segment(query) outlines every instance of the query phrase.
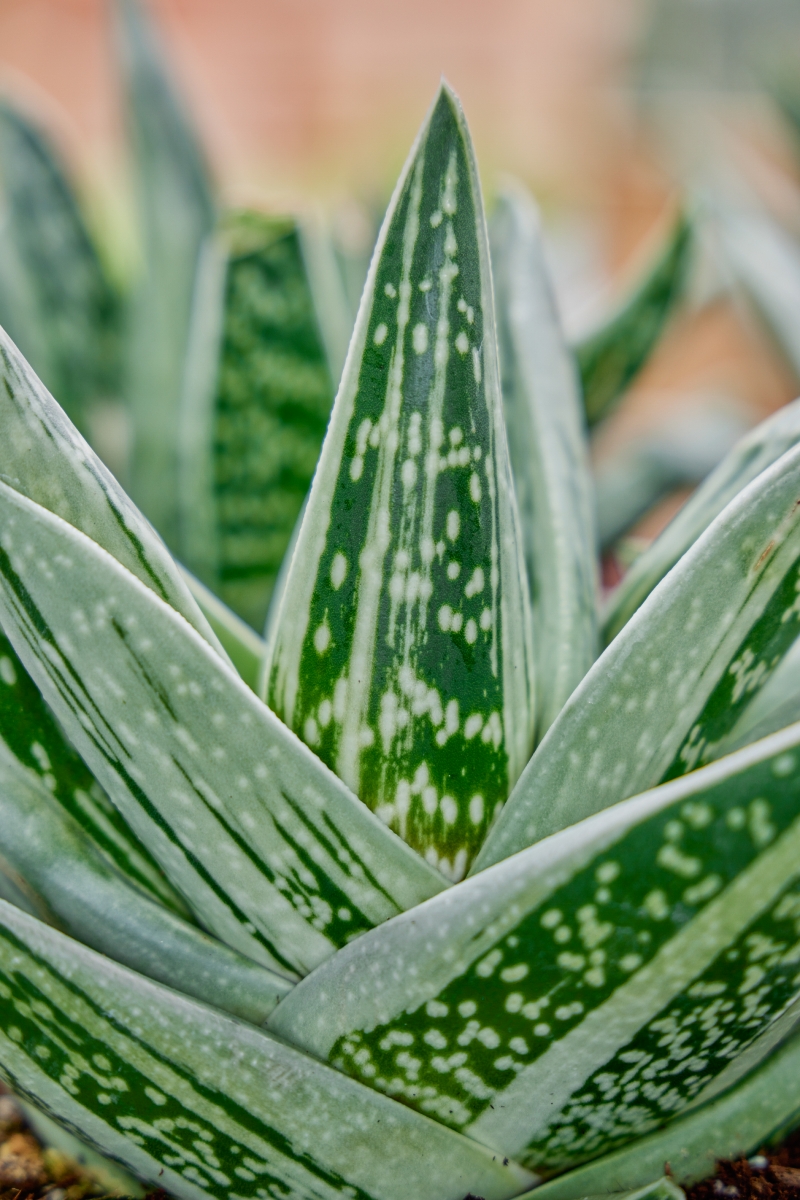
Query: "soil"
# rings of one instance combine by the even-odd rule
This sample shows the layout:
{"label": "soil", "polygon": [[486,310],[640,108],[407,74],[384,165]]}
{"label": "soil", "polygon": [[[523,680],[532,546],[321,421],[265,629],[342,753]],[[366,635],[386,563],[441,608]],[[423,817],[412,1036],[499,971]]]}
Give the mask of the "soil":
{"label": "soil", "polygon": [[[99,1200],[108,1194],[92,1175],[55,1149],[43,1147],[28,1127],[21,1110],[0,1083],[0,1200]],[[686,1190],[688,1200],[800,1200],[800,1128],[775,1147],[766,1147],[751,1158],[718,1162],[716,1174]],[[146,1200],[172,1200],[167,1192],[157,1189],[147,1195]],[[465,1200],[482,1200],[472,1194]]]}

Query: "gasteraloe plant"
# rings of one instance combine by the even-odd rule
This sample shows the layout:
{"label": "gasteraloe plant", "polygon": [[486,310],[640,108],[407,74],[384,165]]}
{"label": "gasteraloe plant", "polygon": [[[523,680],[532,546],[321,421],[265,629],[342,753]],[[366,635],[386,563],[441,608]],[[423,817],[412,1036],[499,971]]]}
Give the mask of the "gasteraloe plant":
{"label": "gasteraloe plant", "polygon": [[[0,892],[0,1072],[24,1097],[142,1178],[189,1200],[205,1196],[452,1200],[529,1194],[561,1200],[614,1191],[666,1200],[685,1183],[796,1118],[800,1001],[800,724],[774,724],[788,703],[783,682],[766,739],[749,743],[748,712],[787,671],[800,622],[800,454],[791,409],[739,447],[613,602],[604,626],[610,645],[597,660],[592,500],[576,380],[551,299],[532,204],[516,190],[502,200],[493,230],[494,283],[477,171],[458,99],[443,85],[397,186],[374,256],[317,471],[263,647],[212,594],[182,572],[7,339],[2,340],[0,487]],[[266,705],[251,689],[258,654]]]}

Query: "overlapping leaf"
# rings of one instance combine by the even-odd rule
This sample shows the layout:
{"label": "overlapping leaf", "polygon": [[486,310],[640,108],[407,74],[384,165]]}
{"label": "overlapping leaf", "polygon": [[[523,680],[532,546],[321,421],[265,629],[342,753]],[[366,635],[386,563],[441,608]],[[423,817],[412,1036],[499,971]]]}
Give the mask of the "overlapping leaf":
{"label": "overlapping leaf", "polygon": [[607,603],[603,618],[603,638],[609,644],[653,589],[724,508],[741,490],[800,440],[800,399],[776,412],[742,438],[684,506],[665,530],[635,561]]}
{"label": "overlapping leaf", "polygon": [[187,620],[207,641],[224,655],[219,642],[200,611],[163,543],[62,411],[6,334],[0,329],[0,478],[14,489],[67,521],[100,545]]}
{"label": "overlapping leaf", "polygon": [[333,385],[315,312],[296,222],[244,212],[228,220],[224,234],[206,250],[194,308],[181,420],[181,539],[186,564],[253,627],[262,630],[273,586],[315,469],[333,398]]}
{"label": "overlapping leaf", "polygon": [[452,878],[460,877],[529,755],[533,730],[529,604],[502,412],[486,234],[472,148],[459,103],[443,85],[398,184],[381,233],[300,535],[269,641],[268,703],[380,817]]}
{"label": "overlapping leaf", "polygon": [[264,654],[264,643],[246,622],[240,618],[209,589],[187,571],[183,570],[182,575],[191,594],[226,653],[242,678],[253,691],[257,691],[259,675]]}
{"label": "overlapping leaf", "polygon": [[80,753],[135,833],[146,845],[204,925],[225,942],[255,960],[290,975],[307,971],[356,935],[442,889],[446,881],[396,837],[280,723],[187,623],[94,543],[51,514],[0,483],[0,562],[2,623],[24,663]]}
{"label": "overlapping leaf", "polygon": [[81,827],[57,804],[35,774],[21,764],[4,741],[0,740],[0,868],[18,887],[36,913],[92,947],[146,975],[249,1020],[260,1023],[291,986],[289,981],[231,950],[145,896],[105,863]]}
{"label": "overlapping leaf", "polygon": [[103,958],[0,901],[0,1065],[14,1088],[144,1179],[185,1200],[291,1194],[299,1200],[330,1200],[345,1195],[361,1200],[459,1200],[470,1191],[492,1200],[504,1200],[523,1190],[532,1177],[477,1144],[348,1079],[261,1032],[178,995]]}
{"label": "overlapping leaf", "polygon": [[690,224],[685,215],[681,213],[671,233],[666,246],[632,295],[627,296],[611,319],[575,347],[588,421],[593,425],[607,415],[646,362],[662,334],[685,285],[690,259],[692,241]]}
{"label": "overlapping leaf", "polygon": [[726,1088],[774,1045],[774,1023],[800,1017],[800,979],[797,968],[800,927],[800,726],[796,725],[712,766],[606,810],[519,854],[357,940],[296,987],[271,1015],[267,1027],[375,1087],[545,1174],[565,1169],[636,1138]]}
{"label": "overlapping leaf", "polygon": [[794,447],[738,494],[656,588],[588,673],[535,753],[482,850],[475,869],[489,865],[552,832],[665,779],[676,777],[718,756],[722,742],[800,633],[800,448]]}
{"label": "overlapping leaf", "polygon": [[[135,837],[68,742],[5,635],[0,630],[0,740],[9,754],[13,755],[23,770],[35,773],[53,800],[80,825],[94,845],[119,872],[161,903],[183,916],[188,915],[184,903],[169,884],[147,850]],[[5,844],[0,830],[0,855]]]}
{"label": "overlapping leaf", "polygon": [[177,493],[179,408],[192,300],[200,248],[215,222],[214,204],[202,154],[163,65],[160,49],[138,0],[117,0],[116,11],[127,120],[133,154],[142,252],[141,271],[129,306],[124,386],[132,416],[134,440],[131,477],[133,498],[172,548],[178,549],[178,498]]}
{"label": "overlapping leaf", "polygon": [[537,737],[542,737],[597,655],[597,580],[593,502],[583,414],[574,366],[563,340],[544,260],[538,215],[530,198],[519,187],[502,194],[492,221],[492,254],[505,417],[532,601],[535,678],[537,694]]}

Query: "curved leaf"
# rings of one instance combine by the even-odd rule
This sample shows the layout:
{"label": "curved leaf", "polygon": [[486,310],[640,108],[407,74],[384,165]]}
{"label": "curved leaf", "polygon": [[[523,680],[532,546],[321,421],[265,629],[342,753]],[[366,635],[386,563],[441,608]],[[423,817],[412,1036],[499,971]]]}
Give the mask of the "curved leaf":
{"label": "curved leaf", "polygon": [[617,311],[603,326],[574,347],[581,379],[587,418],[591,426],[608,415],[650,356],[683,292],[690,262],[692,242],[691,226],[685,214],[681,213],[670,235],[666,246],[633,292],[623,300]]}
{"label": "curved leaf", "polygon": [[235,611],[257,629],[262,629],[274,583],[316,466],[333,399],[333,385],[314,308],[296,222],[242,212],[227,220],[224,233],[205,251],[195,299],[181,417],[181,537],[187,564]]}
{"label": "curved leaf", "polygon": [[407,1200],[460,1200],[469,1191],[491,1200],[506,1200],[533,1182],[529,1174],[465,1138],[344,1077],[261,1032],[178,995],[104,958],[0,902],[0,1069],[14,1089],[154,1186],[164,1187],[181,1200],[289,1195],[298,1200]]}
{"label": "curved leaf", "polygon": [[542,837],[660,781],[676,777],[716,757],[724,739],[800,633],[800,447],[794,447],[740,492],[662,581],[589,672],[537,750],[483,848],[474,869],[481,869]]}
{"label": "curved leaf", "polygon": [[0,478],[18,492],[52,512],[94,540],[180,614],[225,658],[225,653],[199,609],[163,543],[65,415],[6,334],[0,329],[0,450]]}
{"label": "curved leaf", "polygon": [[697,1111],[671,1123],[664,1129],[609,1155],[543,1185],[519,1200],[578,1200],[599,1190],[622,1191],[639,1186],[668,1163],[675,1179],[686,1186],[711,1175],[720,1159],[737,1159],[758,1150],[765,1142],[796,1129],[800,1116],[797,1082],[800,1071],[800,1037],[795,1036],[759,1069],[728,1093]]}
{"label": "curved leaf", "polygon": [[[184,902],[174,891],[145,847],[138,841],[68,742],[6,636],[0,630],[0,740],[23,768],[36,774],[52,798],[83,830],[102,854],[120,873],[157,900],[182,916],[188,916]],[[0,847],[3,839],[0,828]]]}
{"label": "curved leaf", "polygon": [[529,755],[534,723],[528,592],[502,412],[486,232],[472,148],[459,102],[444,84],[398,183],[376,248],[341,384],[282,599],[268,642],[267,699],[277,712],[381,818],[451,878],[460,878]]}
{"label": "curved leaf", "polygon": [[192,596],[241,677],[253,691],[257,691],[259,674],[264,652],[264,641],[212,592],[189,572],[182,568],[181,574]]}
{"label": "curved leaf", "polygon": [[178,548],[178,432],[180,399],[192,301],[200,248],[215,222],[215,207],[201,150],[167,74],[160,48],[139,0],[116,0],[118,42],[125,93],[125,112],[131,143],[142,248],[141,273],[129,302],[124,388],[133,420],[132,488],[135,500],[171,548]]}
{"label": "curved leaf", "polygon": [[607,646],[652,590],[725,507],[741,490],[800,440],[800,400],[796,400],[762,422],[742,438],[688,501],[669,525],[635,561],[607,602],[603,616],[603,638]]}
{"label": "curved leaf", "polygon": [[797,924],[800,913],[800,726],[796,726],[709,767],[599,813],[489,869],[351,944],[296,987],[271,1014],[267,1027],[346,1071],[543,1174],[564,1170],[644,1134],[729,1086],[736,1074],[772,1049],[771,1028],[786,1018],[800,1019]]}
{"label": "curved leaf", "polygon": [[123,816],[207,929],[246,956],[288,975],[305,972],[361,932],[442,889],[446,881],[394,835],[286,729],[238,677],[179,616],[94,543],[57,518],[0,483],[0,618],[15,648],[72,741]]}
{"label": "curved leaf", "polygon": [[574,366],[564,343],[544,259],[538,213],[525,191],[518,187],[501,195],[490,227],[505,417],[532,602],[535,679],[537,694],[537,738],[541,738],[597,656],[597,573],[592,490],[582,408]]}
{"label": "curved leaf", "polygon": [[0,739],[0,864],[24,885],[25,894],[34,904],[38,914],[89,946],[161,982],[259,1024],[293,985],[284,979],[231,950],[146,897],[107,866],[78,824],[57,805],[34,773],[22,766],[6,744]]}

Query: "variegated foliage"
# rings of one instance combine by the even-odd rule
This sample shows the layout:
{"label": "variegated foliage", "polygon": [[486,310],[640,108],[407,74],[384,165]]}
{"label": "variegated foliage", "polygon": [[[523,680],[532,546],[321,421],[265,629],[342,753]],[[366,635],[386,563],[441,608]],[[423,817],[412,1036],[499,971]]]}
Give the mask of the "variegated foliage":
{"label": "variegated foliage", "polygon": [[[682,1181],[703,1173],[712,1154],[748,1150],[797,1112],[797,1024],[800,1017],[800,724],[696,769],[764,724],[757,708],[786,671],[798,630],[800,447],[777,457],[771,425],[711,490],[669,571],[578,686],[524,771],[469,880],[448,888],[443,872],[459,874],[524,761],[533,727],[530,612],[499,388],[487,247],[471,150],[457,101],[443,89],[401,180],[381,237],[305,520],[285,578],[267,662],[272,693],[319,753],[304,745],[235,674],[201,609],[251,680],[257,648],[223,604],[184,575],[6,338],[0,348],[0,619],[10,644],[0,646],[0,890],[21,907],[0,900],[0,1074],[30,1100],[145,1180],[187,1199],[288,1196],[302,1200],[462,1200],[467,1193],[505,1200],[570,1167],[538,1193],[546,1200],[634,1190],[629,1200],[681,1200],[678,1188],[658,1177],[668,1157]],[[525,281],[507,260],[499,286],[536,444],[559,428],[574,451],[575,418],[549,408],[545,363],[564,365],[539,273]],[[531,543],[534,582],[540,545],[569,573],[565,546],[545,524]],[[531,303],[544,325],[527,341],[513,295]],[[213,937],[162,904],[173,888]],[[541,508],[519,483],[522,513],[547,523]],[[573,497],[572,528],[585,536],[580,498]],[[407,846],[370,808],[376,808],[424,853]],[[563,459],[539,463],[558,487]],[[102,787],[120,815],[106,825]],[[358,799],[321,759],[358,784]]]}
{"label": "variegated foliage", "polygon": [[389,825],[451,878],[461,877],[530,753],[534,719],[528,594],[502,412],[485,223],[472,150],[458,100],[443,86],[404,170],[381,231],[331,421],[268,649],[267,700],[274,710]]}
{"label": "variegated foliage", "polygon": [[179,550],[177,492],[179,407],[192,301],[201,245],[215,224],[215,207],[202,154],[163,65],[161,52],[139,0],[115,0],[117,35],[125,93],[125,111],[133,159],[141,248],[140,270],[126,312],[127,331],[123,383],[133,425],[131,486],[134,499],[172,549]]}
{"label": "variegated foliage", "polygon": [[664,248],[638,285],[622,300],[613,316],[599,328],[574,347],[582,384],[587,418],[591,426],[609,414],[647,360],[661,336],[685,287],[691,260],[692,234],[688,217],[680,214]]}
{"label": "variegated foliage", "polygon": [[776,1043],[800,1017],[800,815],[800,726],[794,726],[705,770],[613,807],[543,841],[359,939],[295,988],[269,1017],[268,1028],[366,1082],[546,1176],[613,1148],[725,1090]]}
{"label": "variegated foliage", "polygon": [[90,406],[113,397],[119,388],[120,304],[108,280],[91,239],[66,172],[41,129],[6,101],[0,103],[0,184],[4,213],[0,235],[0,319],[46,384],[59,396],[60,402],[75,423],[86,433]]}
{"label": "variegated foliage", "polygon": [[227,220],[224,231],[206,248],[196,293],[181,417],[181,542],[185,564],[255,629],[262,630],[276,577],[315,469],[333,398],[333,385],[306,272],[299,229],[296,222],[245,212]]}
{"label": "variegated foliage", "polygon": [[474,869],[486,866],[577,820],[658,783],[681,775],[717,757],[730,731],[800,633],[800,448],[795,445],[737,495],[664,578],[599,659],[576,690],[532,758],[484,845]]}

